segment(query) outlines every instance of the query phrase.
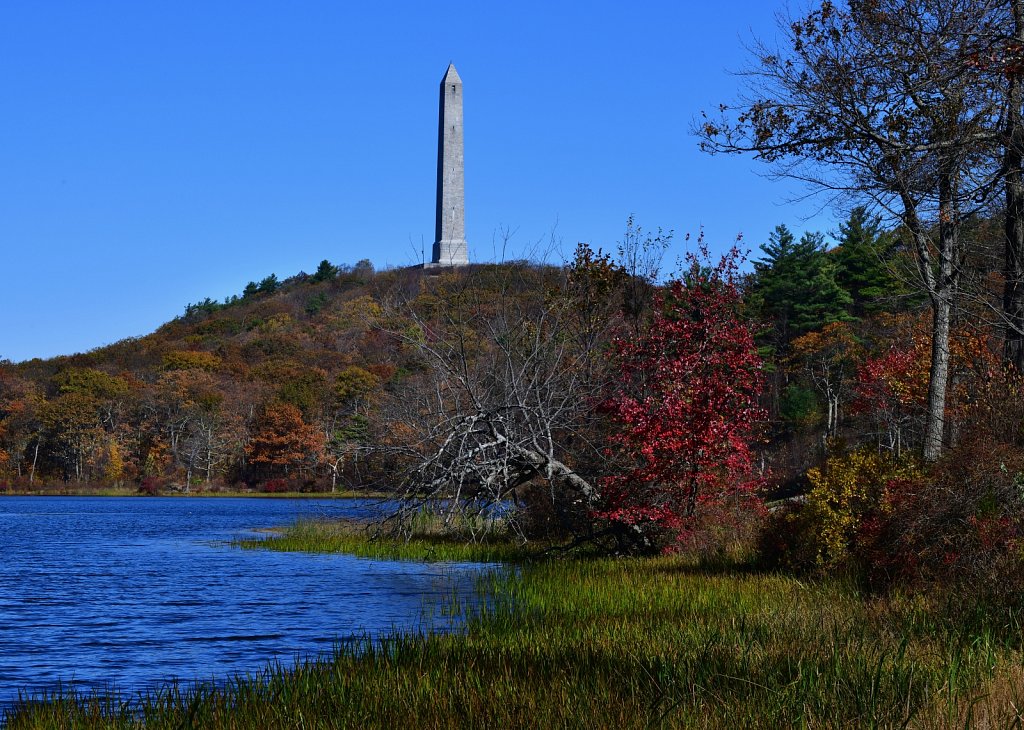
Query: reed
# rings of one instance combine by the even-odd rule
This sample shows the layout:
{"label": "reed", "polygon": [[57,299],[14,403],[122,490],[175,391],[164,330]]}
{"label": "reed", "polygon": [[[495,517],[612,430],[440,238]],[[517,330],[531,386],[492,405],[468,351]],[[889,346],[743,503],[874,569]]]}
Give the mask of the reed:
{"label": "reed", "polygon": [[378,534],[378,525],[346,520],[328,520],[324,519],[302,520],[279,530],[272,531],[267,537],[239,540],[233,544],[244,549],[267,549],[290,552],[343,553],[374,559],[413,560],[437,562],[521,562],[539,556],[538,549],[528,549],[520,542],[504,534],[491,532],[485,541],[472,541],[472,531],[460,528],[453,532],[441,530],[436,517],[422,514],[414,520],[410,537]]}

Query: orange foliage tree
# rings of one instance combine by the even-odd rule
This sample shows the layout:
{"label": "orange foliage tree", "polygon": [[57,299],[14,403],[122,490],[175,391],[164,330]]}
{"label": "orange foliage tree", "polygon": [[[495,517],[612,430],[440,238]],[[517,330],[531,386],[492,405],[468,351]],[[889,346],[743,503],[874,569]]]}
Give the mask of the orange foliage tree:
{"label": "orange foliage tree", "polygon": [[293,471],[300,473],[312,470],[322,458],[325,447],[325,438],[322,431],[304,421],[300,410],[291,404],[276,402],[267,405],[260,414],[256,431],[246,447],[246,452],[251,463],[263,466],[269,473],[290,475]]}

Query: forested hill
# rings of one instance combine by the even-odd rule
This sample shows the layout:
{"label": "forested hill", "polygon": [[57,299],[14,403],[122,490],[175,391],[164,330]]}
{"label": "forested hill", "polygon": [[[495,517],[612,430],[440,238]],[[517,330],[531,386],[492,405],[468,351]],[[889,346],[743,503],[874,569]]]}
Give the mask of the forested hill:
{"label": "forested hill", "polygon": [[[186,306],[185,313],[146,336],[131,338],[85,353],[0,366],[0,486],[23,487],[60,483],[91,485],[142,485],[146,489],[258,485],[262,489],[329,489],[345,469],[367,468],[356,458],[344,458],[373,431],[372,412],[381,395],[411,373],[410,352],[374,324],[381,318],[381,301],[414,299],[422,288],[450,279],[476,279],[490,267],[476,266],[438,276],[416,269],[375,272],[369,262],[337,268],[325,260],[313,275],[302,274],[280,281],[272,275],[222,302],[208,300]],[[348,474],[351,481],[363,481],[367,475]]]}
{"label": "forested hill", "polygon": [[[251,282],[240,295],[186,305],[183,314],[152,333],[76,355],[0,365],[0,489],[121,487],[146,491],[235,489],[328,491],[342,486],[415,488],[418,494],[460,483],[474,496],[493,488],[495,500],[543,480],[556,482],[548,493],[593,498],[626,467],[613,456],[635,416],[616,412],[615,394],[629,391],[642,403],[669,359],[690,346],[702,354],[664,383],[722,418],[722,403],[739,397],[721,384],[736,384],[743,349],[733,335],[747,329],[756,334],[758,382],[761,411],[751,444],[762,480],[771,488],[806,489],[807,470],[824,460],[829,444],[863,445],[898,456],[915,452],[923,441],[930,355],[926,298],[912,285],[916,265],[899,231],[887,231],[863,209],[855,209],[831,246],[822,234],[808,233],[798,239],[782,224],[772,232],[742,276],[728,255],[720,262],[692,260],[675,287],[662,284],[659,266],[669,240],[632,229],[615,257],[580,245],[573,260],[560,267],[519,262],[475,265],[446,270],[400,269],[376,273],[368,262],[339,268],[324,260],[314,274]],[[994,236],[981,224],[970,231],[981,253],[965,260],[963,279],[975,287],[953,321],[946,424],[959,443],[984,431],[985,403],[1004,402],[999,364],[1001,332],[986,316],[998,300],[999,283],[984,252]],[[677,324],[679,300],[699,300],[706,285],[735,291],[735,303],[692,314],[709,329],[666,341],[664,330]],[[721,425],[700,422],[681,430],[706,428],[709,448],[718,444]]]}
{"label": "forested hill", "polygon": [[325,326],[339,330],[338,314],[350,300],[372,295],[370,283],[380,276],[367,261],[353,267],[336,267],[325,260],[314,275],[302,273],[281,281],[273,273],[259,282],[250,282],[241,294],[227,297],[223,302],[211,299],[184,305],[183,313],[148,335],[130,338],[83,353],[27,361],[5,368],[36,381],[50,380],[57,372],[83,368],[95,368],[112,374],[142,378],[169,371],[198,369],[210,372],[223,372],[245,377],[251,368],[285,353],[295,356],[296,362],[309,366],[323,366],[325,361],[308,359],[311,352],[324,350],[324,340],[315,334]]}

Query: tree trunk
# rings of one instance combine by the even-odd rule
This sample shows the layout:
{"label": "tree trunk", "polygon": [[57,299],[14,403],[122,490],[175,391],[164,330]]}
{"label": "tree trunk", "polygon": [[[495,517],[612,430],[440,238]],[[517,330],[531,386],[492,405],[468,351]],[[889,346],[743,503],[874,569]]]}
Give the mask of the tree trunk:
{"label": "tree trunk", "polygon": [[950,356],[949,348],[951,313],[951,306],[948,297],[936,297],[933,301],[933,319],[931,361],[923,452],[923,457],[926,462],[936,462],[941,455],[945,422],[945,406]]}
{"label": "tree trunk", "polygon": [[35,444],[34,452],[30,474],[30,487],[34,482],[34,477],[36,470],[38,456],[40,443],[37,437]]}
{"label": "tree trunk", "polygon": [[931,239],[917,215],[916,204],[906,191],[902,194],[904,207],[904,222],[913,237],[917,254],[917,262],[921,278],[931,302],[933,318],[931,337],[931,358],[922,455],[926,462],[936,462],[942,453],[945,424],[946,399],[950,362],[950,338],[953,308],[959,282],[960,212],[957,205],[957,163],[955,150],[941,154],[938,163],[938,240],[933,250]]}
{"label": "tree trunk", "polygon": [[597,502],[599,495],[596,489],[577,473],[559,460],[531,449],[516,446],[512,448],[534,469],[539,473],[545,474],[549,481],[556,475],[560,481],[576,490],[586,498],[589,504],[593,504]]}
{"label": "tree trunk", "polygon": [[[1003,315],[1005,319],[1004,361],[1024,373],[1024,176],[1021,171],[1024,160],[1024,92],[1020,70],[1010,68],[1008,75],[1007,115],[1004,153],[1006,209],[1005,216]],[[1024,45],[1024,0],[1012,0],[1012,7],[1015,29],[1014,40]]]}
{"label": "tree trunk", "polygon": [[939,198],[939,220],[938,263],[929,292],[933,310],[931,360],[923,451],[923,459],[929,463],[937,461],[942,453],[945,424],[946,397],[950,362],[950,338],[953,303],[958,284],[959,274],[958,250],[959,244],[959,212],[954,203],[956,199],[956,181],[950,168],[955,168],[950,158],[940,159]]}

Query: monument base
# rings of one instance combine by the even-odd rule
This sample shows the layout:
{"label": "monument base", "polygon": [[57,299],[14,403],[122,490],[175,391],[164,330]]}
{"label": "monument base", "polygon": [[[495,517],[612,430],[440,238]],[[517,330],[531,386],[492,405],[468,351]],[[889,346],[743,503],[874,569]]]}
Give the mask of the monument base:
{"label": "monument base", "polygon": [[467,249],[467,243],[465,239],[459,240],[446,240],[436,241],[433,245],[431,266],[463,266],[469,264]]}
{"label": "monument base", "polygon": [[469,265],[467,264],[454,264],[434,262],[424,262],[426,263],[415,264],[409,267],[411,269],[420,269],[438,272],[449,269],[460,268],[458,267]]}

